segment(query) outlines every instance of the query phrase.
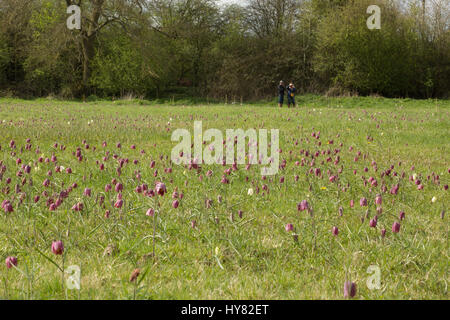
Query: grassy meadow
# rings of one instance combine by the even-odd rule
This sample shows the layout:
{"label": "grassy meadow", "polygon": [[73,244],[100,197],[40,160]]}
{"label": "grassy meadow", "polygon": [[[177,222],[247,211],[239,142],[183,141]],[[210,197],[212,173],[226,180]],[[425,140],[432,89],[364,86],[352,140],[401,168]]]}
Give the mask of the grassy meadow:
{"label": "grassy meadow", "polygon": [[[346,280],[356,283],[357,291],[353,299],[448,299],[449,269],[449,228],[448,217],[450,170],[450,102],[446,100],[422,100],[371,98],[329,98],[314,96],[298,96],[298,108],[276,108],[276,103],[232,104],[190,103],[186,101],[96,101],[84,103],[42,99],[38,100],[0,99],[0,200],[2,207],[0,214],[0,299],[344,299],[343,287]],[[195,119],[203,121],[203,132],[208,128],[227,129],[280,129],[280,169],[277,175],[262,177],[259,166],[202,165],[198,168],[171,164],[170,157],[172,148],[171,133],[178,128],[186,128],[192,133]],[[60,271],[74,265],[81,269],[81,290],[71,290],[67,285],[68,276]],[[381,286],[377,289],[367,287],[369,265],[379,267]],[[167,192],[163,197],[149,193],[160,180],[166,185]],[[63,241],[64,254],[54,254],[53,241]],[[308,210],[299,210],[298,204],[305,199],[308,204]],[[4,263],[8,257],[17,257],[16,263]],[[399,233],[393,231],[393,223],[400,223]],[[130,277],[138,268],[140,273],[134,281]]]}

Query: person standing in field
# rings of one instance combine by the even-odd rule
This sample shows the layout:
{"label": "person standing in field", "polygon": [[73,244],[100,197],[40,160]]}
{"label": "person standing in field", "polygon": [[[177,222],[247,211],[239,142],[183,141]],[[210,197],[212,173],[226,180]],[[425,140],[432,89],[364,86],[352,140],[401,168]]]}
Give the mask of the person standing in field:
{"label": "person standing in field", "polygon": [[290,108],[291,103],[295,109],[295,97],[296,89],[292,82],[290,83],[287,89],[288,101],[288,108]]}
{"label": "person standing in field", "polygon": [[283,81],[280,81],[280,83],[278,87],[279,98],[278,99],[278,105],[280,109],[283,105],[284,101],[284,97],[285,89],[286,89]]}

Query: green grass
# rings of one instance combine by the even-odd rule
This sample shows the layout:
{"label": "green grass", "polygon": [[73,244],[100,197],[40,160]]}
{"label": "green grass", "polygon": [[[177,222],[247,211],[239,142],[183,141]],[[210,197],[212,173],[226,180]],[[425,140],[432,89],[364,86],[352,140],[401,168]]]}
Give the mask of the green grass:
{"label": "green grass", "polygon": [[[0,182],[0,202],[8,198],[15,208],[13,213],[0,212],[0,259],[15,255],[18,259],[17,269],[7,269],[4,263],[0,266],[0,298],[21,299],[342,299],[346,276],[358,284],[357,299],[448,299],[448,217],[441,218],[441,211],[448,211],[449,197],[443,186],[449,184],[449,168],[450,104],[448,100],[422,100],[371,98],[328,98],[316,96],[298,96],[300,108],[279,110],[268,102],[240,105],[207,104],[190,106],[187,100],[160,104],[150,101],[96,101],[87,103],[40,99],[32,100],[0,99],[0,161],[7,167]],[[172,174],[163,171],[170,166],[170,153],[175,144],[170,138],[175,128],[186,128],[192,133],[194,120],[203,120],[203,132],[209,128],[227,129],[280,128],[280,160],[286,159],[286,168],[263,182],[258,165],[248,170],[241,166],[229,176],[230,184],[220,184],[224,170],[231,166],[203,166],[201,172],[174,165]],[[134,192],[136,185],[145,183],[153,187],[156,180],[164,180],[169,192],[162,199],[156,227],[156,258],[152,257],[153,219],[144,215],[149,207],[157,208],[154,199]],[[52,240],[63,240],[65,247],[64,266],[79,265],[82,271],[80,291],[62,288],[60,271],[50,260],[61,266],[62,258],[51,253]],[[42,192],[46,190],[51,195],[69,187],[75,181],[78,185],[55,212],[49,210]],[[113,208],[116,192],[105,193],[104,187],[114,178],[123,183],[124,208]],[[379,265],[381,272],[381,290],[369,290],[366,284],[370,265]],[[323,179],[308,174],[311,158],[299,153],[302,149],[311,152],[331,150],[331,155],[319,155],[312,168],[321,168]],[[383,193],[383,210],[375,229],[369,227],[369,220],[376,214],[374,200],[377,193]],[[31,173],[18,178],[16,158],[31,166]],[[398,235],[390,230],[400,211],[407,212]],[[306,198],[313,208],[315,215],[297,211],[297,203]],[[118,178],[113,154],[129,159]],[[171,207],[174,188],[185,195],[177,209]],[[368,198],[370,218],[362,221],[367,209],[359,206],[360,197]],[[365,187],[361,175],[367,179],[372,175],[378,182],[378,187]],[[135,268],[140,268],[139,284],[130,283],[129,278]],[[425,189],[421,190],[408,178],[415,173],[423,183]],[[55,173],[55,165],[72,168],[73,174]],[[57,163],[38,163],[38,157],[49,157],[56,155]],[[285,228],[291,222],[298,236],[298,243]],[[394,183],[400,183],[399,195],[390,195],[389,190]],[[328,182],[327,170],[339,176],[338,183]],[[84,203],[84,211],[74,212],[70,208],[79,201]],[[398,175],[381,176],[392,164]],[[84,160],[80,163],[73,154],[79,146]],[[339,149],[340,163],[334,166],[334,149]],[[248,196],[248,189],[258,187],[261,193]],[[82,196],[85,188],[92,188],[92,197]],[[98,198],[105,195],[105,208],[99,207]],[[104,254],[107,246],[116,248],[112,255]],[[330,231],[334,225],[340,229],[336,238]],[[206,198],[214,201],[211,208],[204,207]],[[305,167],[294,165],[303,158],[307,159]],[[311,137],[310,133],[320,131],[320,140]],[[384,239],[379,235],[382,227],[388,229]],[[433,182],[432,174],[440,175],[439,184]],[[105,163],[105,171],[100,171],[96,162]],[[45,188],[42,184],[48,177],[52,186]],[[17,142],[14,151],[9,148],[10,140]],[[31,138],[31,150],[22,149]],[[106,210],[112,211],[109,220],[103,216]],[[212,178],[205,177],[208,169],[213,171]],[[262,191],[262,184],[268,185],[269,193]],[[42,195],[37,203],[32,202],[35,195]],[[103,162],[106,150],[110,152],[109,159]],[[150,168],[151,159],[156,161],[156,168]],[[376,161],[378,170],[372,168],[371,161]],[[142,177],[139,182],[135,177],[138,170]],[[356,163],[354,158],[359,150],[361,155]],[[350,208],[349,203],[353,198],[356,207]],[[243,211],[242,219],[237,216],[238,209]],[[197,221],[197,228],[190,227],[193,220]],[[383,183],[389,192],[381,192]],[[337,213],[342,205],[343,217]],[[83,139],[90,146],[85,150]],[[285,183],[278,183],[283,175]]]}

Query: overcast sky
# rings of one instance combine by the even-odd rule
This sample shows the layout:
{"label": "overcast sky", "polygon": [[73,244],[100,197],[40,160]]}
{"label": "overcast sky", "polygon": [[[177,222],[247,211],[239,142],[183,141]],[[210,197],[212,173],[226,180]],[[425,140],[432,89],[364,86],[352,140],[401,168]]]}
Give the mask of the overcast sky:
{"label": "overcast sky", "polygon": [[245,4],[246,2],[246,0],[219,0],[217,1],[221,4]]}

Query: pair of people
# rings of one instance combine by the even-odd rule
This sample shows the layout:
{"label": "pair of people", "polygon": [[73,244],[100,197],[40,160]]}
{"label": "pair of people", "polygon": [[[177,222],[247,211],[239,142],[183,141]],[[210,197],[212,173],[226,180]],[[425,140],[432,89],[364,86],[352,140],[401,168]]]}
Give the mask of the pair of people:
{"label": "pair of people", "polygon": [[291,103],[295,108],[295,97],[296,89],[292,82],[291,82],[287,88],[286,88],[283,81],[280,81],[280,83],[278,87],[278,91],[279,95],[278,104],[280,108],[283,106],[284,100],[284,95],[286,90],[287,92],[288,104],[288,108],[290,108]]}

